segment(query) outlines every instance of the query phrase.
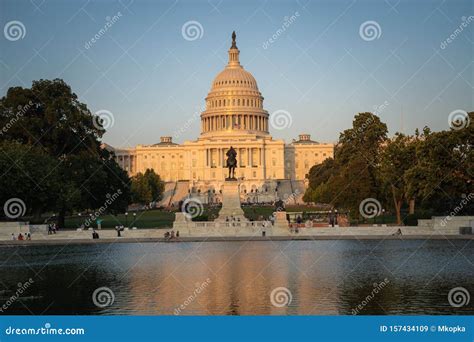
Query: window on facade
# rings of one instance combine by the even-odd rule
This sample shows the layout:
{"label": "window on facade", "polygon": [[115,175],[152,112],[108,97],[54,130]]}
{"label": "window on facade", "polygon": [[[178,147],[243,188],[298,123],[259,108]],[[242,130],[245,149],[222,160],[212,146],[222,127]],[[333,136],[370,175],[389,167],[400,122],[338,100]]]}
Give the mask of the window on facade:
{"label": "window on facade", "polygon": [[192,167],[196,167],[197,166],[197,162],[196,159],[193,159],[192,162]]}

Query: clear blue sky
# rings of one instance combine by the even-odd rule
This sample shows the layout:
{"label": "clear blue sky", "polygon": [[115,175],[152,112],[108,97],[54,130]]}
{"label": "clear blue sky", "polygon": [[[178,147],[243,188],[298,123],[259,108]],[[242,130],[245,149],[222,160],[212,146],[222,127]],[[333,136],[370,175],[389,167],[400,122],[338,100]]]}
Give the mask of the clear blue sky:
{"label": "clear blue sky", "polygon": [[[104,109],[113,113],[115,122],[105,135],[104,141],[117,147],[157,143],[160,136],[173,134],[202,107],[214,76],[226,65],[231,32],[236,30],[241,62],[255,77],[265,99],[264,106],[270,113],[280,109],[288,111],[293,119],[292,126],[284,130],[271,130],[272,136],[289,141],[302,132],[310,133],[313,139],[324,142],[335,142],[343,129],[350,127],[354,113],[374,110],[374,106],[387,105],[380,113],[381,119],[388,124],[391,134],[401,130],[407,133],[427,125],[436,130],[448,129],[448,114],[456,109],[473,110],[474,65],[474,20],[443,49],[439,46],[474,12],[472,1],[360,1],[150,1],[127,0],[115,1],[0,0],[0,28],[14,20],[20,21],[26,28],[25,38],[14,41],[7,40],[4,33],[0,38],[0,96],[4,95],[10,86],[30,86],[32,80],[58,77],[64,79],[93,112]],[[359,28],[365,21],[376,21],[382,30],[379,38],[368,41],[361,38]],[[182,26],[192,20],[199,22],[203,29],[201,38],[191,41],[183,39]],[[119,12],[123,15],[87,50],[84,45],[106,24],[106,17],[112,17]],[[264,50],[263,45],[281,28],[286,17],[290,17],[297,12],[298,16],[279,37]],[[198,138],[200,125],[196,119],[177,142]]]}

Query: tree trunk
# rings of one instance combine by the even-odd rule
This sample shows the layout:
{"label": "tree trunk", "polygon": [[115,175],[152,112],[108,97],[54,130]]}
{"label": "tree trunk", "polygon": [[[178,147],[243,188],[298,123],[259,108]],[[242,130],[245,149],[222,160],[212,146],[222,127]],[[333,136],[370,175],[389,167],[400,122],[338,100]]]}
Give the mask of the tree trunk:
{"label": "tree trunk", "polygon": [[397,218],[397,225],[401,225],[401,210],[402,200],[401,198],[397,198],[396,194],[396,190],[394,186],[392,184],[392,193],[394,204],[396,214]]}
{"label": "tree trunk", "polygon": [[415,210],[415,200],[413,197],[411,200],[410,198],[409,205],[409,214],[414,214]]}
{"label": "tree trunk", "polygon": [[61,208],[58,215],[57,220],[58,229],[59,228],[64,228],[65,226],[65,209],[63,208]]}

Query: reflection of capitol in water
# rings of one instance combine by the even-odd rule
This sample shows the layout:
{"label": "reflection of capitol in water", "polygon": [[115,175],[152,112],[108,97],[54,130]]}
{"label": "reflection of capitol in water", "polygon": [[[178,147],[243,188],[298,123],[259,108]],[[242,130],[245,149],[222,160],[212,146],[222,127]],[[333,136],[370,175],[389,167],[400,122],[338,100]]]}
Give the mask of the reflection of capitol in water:
{"label": "reflection of capitol in water", "polygon": [[[446,297],[450,290],[464,284],[468,290],[469,280],[474,277],[474,271],[467,256],[474,255],[474,246],[462,240],[398,240],[241,241],[227,242],[86,244],[70,246],[66,249],[61,245],[37,246],[33,248],[18,248],[15,252],[18,257],[8,259],[11,254],[10,248],[0,249],[0,258],[10,261],[3,266],[2,281],[5,289],[4,298],[11,296],[18,287],[18,283],[31,277],[36,280],[28,290],[27,297],[13,303],[6,314],[73,314],[88,315],[92,314],[173,315],[177,313],[181,315],[351,315],[356,308],[359,315],[405,314],[451,314],[465,315],[474,314],[472,306],[452,307]],[[92,296],[95,290],[108,287],[116,299],[111,306],[101,307],[94,305]],[[374,287],[383,281],[387,284],[374,292]],[[271,295],[277,289],[281,296],[272,300]],[[288,307],[284,303],[287,297],[293,298]],[[452,253],[463,249],[463,254]],[[367,299],[373,292],[376,297]],[[33,278],[41,272],[41,278]],[[449,263],[449,267],[438,268]]]}
{"label": "reflection of capitol in water", "polygon": [[[122,309],[135,314],[176,314],[177,309],[183,304],[184,308],[178,312],[183,315],[204,314],[220,315],[323,314],[339,314],[336,304],[340,289],[333,282],[339,271],[334,266],[334,259],[315,264],[313,249],[292,250],[281,253],[284,244],[274,245],[270,242],[248,244],[244,249],[240,244],[228,243],[212,244],[212,251],[207,251],[205,242],[197,251],[177,251],[171,255],[144,262],[131,269],[129,275],[130,297],[128,301],[121,303]],[[285,287],[291,291],[292,301],[289,306],[277,307],[271,304],[270,294],[276,287]],[[209,278],[209,285],[201,286]],[[196,289],[201,285],[200,293],[196,294]],[[294,264],[301,265],[301,269],[296,268]]]}
{"label": "reflection of capitol in water", "polygon": [[225,154],[231,145],[237,150],[238,165],[235,176],[242,179],[240,191],[242,199],[246,201],[273,201],[278,197],[282,198],[284,194],[297,193],[302,197],[305,189],[305,176],[313,165],[321,163],[325,159],[333,156],[333,144],[324,144],[311,140],[310,134],[301,134],[298,139],[288,144],[279,139],[273,139],[269,132],[270,128],[287,130],[295,118],[284,110],[278,110],[270,116],[264,108],[264,99],[252,74],[244,69],[239,60],[240,53],[233,34],[232,44],[228,52],[229,57],[227,66],[214,79],[207,97],[205,98],[206,108],[200,115],[201,133],[198,139],[177,144],[168,136],[162,137],[159,143],[152,145],[139,145],[133,148],[125,149],[106,147],[114,151],[119,165],[133,175],[149,168],[155,170],[167,184],[163,205],[179,201],[190,193],[199,196],[203,195],[202,201],[221,201],[220,190],[226,176]]}

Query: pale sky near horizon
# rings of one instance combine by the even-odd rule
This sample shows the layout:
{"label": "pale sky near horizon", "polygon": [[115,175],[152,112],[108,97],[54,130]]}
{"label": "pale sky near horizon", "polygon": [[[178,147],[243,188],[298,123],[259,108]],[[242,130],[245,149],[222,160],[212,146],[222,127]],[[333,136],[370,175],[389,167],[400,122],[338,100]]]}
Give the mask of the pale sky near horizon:
{"label": "pale sky near horizon", "polygon": [[[310,133],[314,141],[335,142],[341,131],[351,126],[353,115],[380,107],[379,116],[388,126],[391,134],[400,131],[410,133],[426,125],[435,130],[448,130],[448,115],[455,110],[473,110],[474,78],[474,3],[468,0],[438,1],[341,1],[150,1],[126,0],[116,1],[0,0],[0,23],[3,30],[0,39],[0,96],[4,96],[10,86],[30,87],[32,80],[63,78],[92,112],[107,110],[113,114],[114,124],[108,130],[102,141],[117,147],[157,143],[160,136],[173,135],[184,127],[176,142],[197,139],[201,126],[194,113],[202,109],[213,79],[226,65],[232,30],[236,31],[241,63],[255,78],[264,97],[264,107],[270,114],[278,110],[284,110],[291,114],[292,124],[283,130],[270,129],[272,136],[290,141],[300,133]],[[183,26],[191,20],[197,29],[198,37],[182,34]],[[20,38],[7,28],[20,22]],[[115,16],[113,22],[104,34],[98,32]],[[361,31],[364,23],[376,31]],[[96,35],[100,36],[97,41],[85,46]],[[285,21],[290,24],[278,33]],[[446,41],[453,34],[454,40]]]}

